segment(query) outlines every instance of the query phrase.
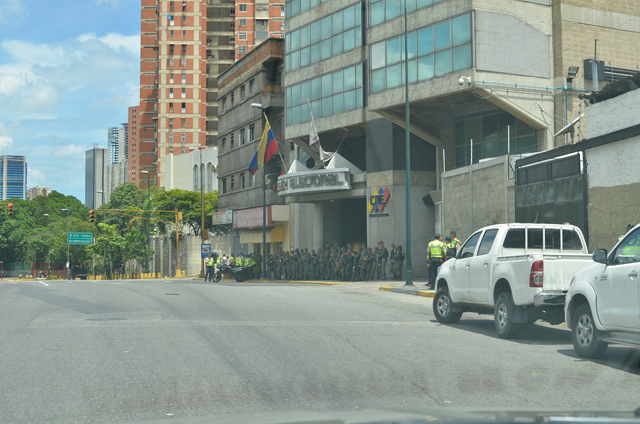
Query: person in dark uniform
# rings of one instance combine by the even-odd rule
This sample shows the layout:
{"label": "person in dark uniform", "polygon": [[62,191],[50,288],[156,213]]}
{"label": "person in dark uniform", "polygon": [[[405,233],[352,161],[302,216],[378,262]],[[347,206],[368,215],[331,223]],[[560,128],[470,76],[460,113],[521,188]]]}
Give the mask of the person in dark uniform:
{"label": "person in dark uniform", "polygon": [[379,242],[380,255],[379,253],[380,260],[380,264],[381,280],[386,280],[386,269],[387,261],[389,256],[389,252],[388,251],[384,245],[383,241]]}

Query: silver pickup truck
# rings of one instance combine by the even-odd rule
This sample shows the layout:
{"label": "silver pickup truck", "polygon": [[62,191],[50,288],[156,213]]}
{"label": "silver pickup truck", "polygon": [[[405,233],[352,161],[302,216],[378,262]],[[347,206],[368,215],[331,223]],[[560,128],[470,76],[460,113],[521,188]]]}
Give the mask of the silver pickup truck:
{"label": "silver pickup truck", "polygon": [[433,303],[434,314],[439,322],[452,324],[458,322],[464,312],[493,313],[495,326],[498,335],[503,338],[514,338],[521,329],[523,324],[532,323],[539,319],[558,325],[564,321],[564,302],[571,280],[576,273],[593,264],[580,229],[569,225],[539,224],[514,224],[491,225],[477,231],[469,237],[455,257],[446,261],[440,268],[436,281],[436,292]]}

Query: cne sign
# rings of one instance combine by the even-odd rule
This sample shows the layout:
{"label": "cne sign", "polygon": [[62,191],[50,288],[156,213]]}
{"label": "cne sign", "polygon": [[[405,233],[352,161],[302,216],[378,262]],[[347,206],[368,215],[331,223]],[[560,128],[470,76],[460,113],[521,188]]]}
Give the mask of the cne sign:
{"label": "cne sign", "polygon": [[351,176],[349,168],[340,168],[338,169],[325,169],[313,171],[308,171],[283,175],[278,178],[278,195],[283,196],[305,194],[311,194],[330,191],[347,190],[351,189]]}

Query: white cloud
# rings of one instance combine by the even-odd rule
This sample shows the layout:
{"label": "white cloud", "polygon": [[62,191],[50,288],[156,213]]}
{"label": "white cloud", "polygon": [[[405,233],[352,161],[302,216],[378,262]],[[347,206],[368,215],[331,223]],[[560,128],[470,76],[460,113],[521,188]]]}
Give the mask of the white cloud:
{"label": "white cloud", "polygon": [[121,34],[114,33],[110,33],[102,37],[98,37],[92,33],[86,33],[88,34],[83,34],[77,37],[78,41],[84,43],[94,41],[98,41],[106,45],[117,52],[122,48],[130,53],[135,55],[139,54],[140,48],[140,36],[136,35],[130,36],[125,36]]}
{"label": "white cloud", "polygon": [[11,137],[5,136],[0,136],[0,149],[4,149],[12,145],[14,141],[15,140]]}
{"label": "white cloud", "polygon": [[39,185],[44,186],[51,187],[50,180],[49,176],[44,172],[39,169],[34,169],[28,166],[28,172],[27,176],[28,180],[28,186],[31,187]]}
{"label": "white cloud", "polygon": [[82,145],[69,144],[61,148],[56,148],[53,152],[53,156],[60,158],[67,158],[77,156],[84,154],[87,149],[86,146]]}
{"label": "white cloud", "polygon": [[22,15],[23,17],[26,13],[24,5],[21,0],[0,0],[0,22],[11,18],[17,15]]}
{"label": "white cloud", "polygon": [[119,4],[119,0],[95,0],[95,3],[99,5],[104,4],[102,3],[110,4],[113,6],[118,6]]}

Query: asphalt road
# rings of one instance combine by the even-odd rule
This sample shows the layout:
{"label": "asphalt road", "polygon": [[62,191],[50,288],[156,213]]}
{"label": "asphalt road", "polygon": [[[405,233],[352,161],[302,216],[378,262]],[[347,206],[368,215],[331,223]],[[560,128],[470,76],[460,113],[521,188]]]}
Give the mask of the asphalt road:
{"label": "asphalt road", "polygon": [[588,361],[575,357],[569,333],[563,326],[536,325],[516,340],[507,341],[496,338],[491,318],[468,314],[457,326],[442,326],[435,321],[431,311],[431,299],[377,291],[375,286],[363,284],[337,286],[234,283],[209,284],[178,280],[169,281],[67,282],[0,284],[0,422],[9,423],[62,422],[115,422],[258,411],[291,410],[333,411],[391,407],[490,406],[634,409],[640,405],[640,350],[611,346],[604,360]]}

